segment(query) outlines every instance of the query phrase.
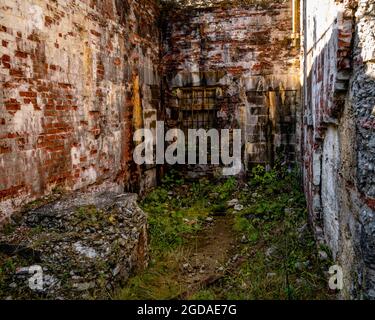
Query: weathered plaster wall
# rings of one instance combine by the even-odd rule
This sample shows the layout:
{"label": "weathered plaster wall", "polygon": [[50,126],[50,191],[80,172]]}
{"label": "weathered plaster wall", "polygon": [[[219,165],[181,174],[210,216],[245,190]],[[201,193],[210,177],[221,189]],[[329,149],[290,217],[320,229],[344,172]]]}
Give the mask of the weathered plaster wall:
{"label": "weathered plaster wall", "polygon": [[343,297],[368,298],[375,298],[374,245],[375,234],[374,208],[374,168],[373,164],[375,148],[373,133],[373,110],[375,102],[373,62],[375,47],[373,31],[375,21],[374,0],[350,1],[336,1],[332,0],[312,1],[304,1],[303,20],[304,57],[303,61],[304,111],[304,179],[310,214],[318,237],[322,243],[328,244],[338,265],[342,266],[344,273],[344,284]]}
{"label": "weathered plaster wall", "polygon": [[76,0],[72,1],[24,0],[2,0],[0,4],[0,221],[21,204],[39,197],[57,187],[75,190],[92,186],[137,191],[148,183],[153,183],[156,171],[150,170],[147,174],[132,164],[133,130],[141,126],[151,126],[160,107],[158,70],[159,50],[158,8],[153,0]]}
{"label": "weathered plaster wall", "polygon": [[222,88],[223,93],[217,101],[217,128],[241,128],[243,132],[245,166],[273,163],[279,150],[282,161],[294,161],[299,150],[296,120],[299,116],[299,48],[293,46],[292,1],[263,1],[261,5],[244,5],[232,7],[219,7],[172,11],[165,19],[163,30],[163,64],[167,91],[166,102],[167,116],[171,109],[179,105],[173,90],[177,88],[206,86]]}
{"label": "weathered plaster wall", "polygon": [[304,53],[303,66],[304,112],[304,141],[303,150],[304,157],[306,190],[309,200],[309,206],[313,222],[318,224],[324,220],[325,235],[336,256],[337,252],[338,210],[337,198],[338,170],[340,158],[339,123],[344,107],[351,67],[351,45],[353,29],[353,13],[344,15],[345,5],[329,0],[323,0],[319,2],[305,1],[303,15],[303,49]]}

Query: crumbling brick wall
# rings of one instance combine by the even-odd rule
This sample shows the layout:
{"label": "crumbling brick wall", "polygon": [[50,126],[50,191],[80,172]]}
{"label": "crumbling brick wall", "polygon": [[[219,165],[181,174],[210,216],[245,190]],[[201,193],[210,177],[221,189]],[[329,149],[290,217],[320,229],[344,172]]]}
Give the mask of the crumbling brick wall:
{"label": "crumbling brick wall", "polygon": [[167,93],[165,98],[167,115],[174,126],[178,125],[173,117],[173,109],[178,107],[179,99],[176,95],[176,89],[193,87],[217,87],[221,89],[222,94],[217,100],[217,127],[242,129],[244,165],[248,168],[255,164],[272,164],[279,154],[282,161],[294,162],[299,152],[298,129],[296,124],[299,117],[299,48],[293,45],[292,1],[264,1],[260,4],[255,0],[253,4],[230,5],[220,4],[214,6],[172,10],[165,16],[163,28],[163,73],[165,77],[165,86]]}
{"label": "crumbling brick wall", "polygon": [[158,65],[159,49],[158,8],[153,0],[101,0],[53,1],[47,0],[23,1],[2,0],[0,6],[0,221],[23,203],[37,198],[59,187],[75,190],[94,186],[134,191],[153,183],[155,179],[155,169],[144,172],[132,163],[133,131],[140,126],[151,126],[160,107]]}
{"label": "crumbling brick wall", "polygon": [[374,21],[374,0],[352,1],[323,0],[318,2],[314,1],[304,1],[303,19],[304,55],[303,63],[304,85],[304,180],[311,220],[315,227],[316,233],[322,244],[328,244],[338,265],[342,267],[344,272],[344,284],[343,297],[368,298],[375,298],[374,255],[374,202],[375,192],[373,163],[374,157],[373,119],[375,74],[373,66],[375,47],[373,31]]}

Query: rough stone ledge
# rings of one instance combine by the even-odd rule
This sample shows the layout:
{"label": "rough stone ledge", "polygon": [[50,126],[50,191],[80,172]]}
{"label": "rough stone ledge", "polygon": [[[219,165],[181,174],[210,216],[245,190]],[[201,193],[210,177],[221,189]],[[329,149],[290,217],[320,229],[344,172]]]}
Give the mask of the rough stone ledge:
{"label": "rough stone ledge", "polygon": [[[147,246],[147,219],[145,213],[137,206],[137,195],[131,194],[121,194],[109,192],[99,193],[81,193],[68,196],[27,212],[18,221],[7,226],[0,235],[0,298],[13,299],[76,299],[97,298],[104,299],[109,298],[111,293],[126,281],[132,271],[144,268],[147,264],[148,257]],[[33,276],[29,274],[30,266],[40,266],[43,270],[43,289],[38,291],[30,290],[29,279]]]}

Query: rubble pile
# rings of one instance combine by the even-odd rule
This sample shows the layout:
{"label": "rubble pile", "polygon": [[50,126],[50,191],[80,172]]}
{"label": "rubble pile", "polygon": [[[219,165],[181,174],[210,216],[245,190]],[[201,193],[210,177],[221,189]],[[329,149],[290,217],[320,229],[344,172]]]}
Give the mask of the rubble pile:
{"label": "rubble pile", "polygon": [[146,214],[137,206],[137,195],[129,194],[118,194],[105,192],[92,194],[84,193],[69,196],[51,203],[29,211],[18,221],[12,223],[6,227],[0,239],[0,297],[7,299],[33,298],[48,299],[66,299],[109,298],[114,289],[125,282],[133,270],[144,268],[147,264],[147,223]]}

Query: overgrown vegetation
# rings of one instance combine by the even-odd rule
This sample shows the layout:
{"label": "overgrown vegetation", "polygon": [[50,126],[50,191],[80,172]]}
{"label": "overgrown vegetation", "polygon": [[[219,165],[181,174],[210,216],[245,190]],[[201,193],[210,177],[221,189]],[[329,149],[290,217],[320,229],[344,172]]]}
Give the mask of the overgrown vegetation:
{"label": "overgrown vegetation", "polygon": [[[149,214],[152,259],[148,271],[133,278],[117,297],[121,299],[177,299],[186,288],[179,279],[182,261],[189,255],[191,237],[199,233],[206,227],[205,222],[208,216],[223,216],[233,227],[237,244],[234,252],[235,260],[241,262],[234,271],[229,267],[224,276],[210,285],[205,285],[189,298],[198,299],[325,299],[330,297],[327,287],[327,282],[323,270],[328,269],[329,261],[322,263],[318,258],[316,245],[307,225],[307,216],[304,196],[300,189],[297,174],[282,170],[267,171],[262,167],[255,167],[247,184],[239,183],[233,178],[211,182],[205,179],[192,183],[187,183],[175,172],[165,178],[162,185],[147,196],[142,203],[142,207]],[[234,209],[227,202],[237,198],[241,206]]]}
{"label": "overgrown vegetation", "polygon": [[328,270],[331,261],[320,261],[313,236],[308,227],[305,198],[300,188],[298,176],[295,172],[268,170],[262,167],[257,167],[253,169],[248,189],[239,193],[244,210],[234,216],[236,230],[242,234],[246,243],[242,248],[241,256],[248,257],[238,271],[222,280],[220,284],[196,294],[194,299],[244,299],[248,300],[257,299],[328,299],[334,296],[328,290],[328,285],[324,270]]}
{"label": "overgrown vegetation", "polygon": [[222,213],[225,208],[225,202],[236,188],[236,180],[232,178],[213,186],[207,179],[203,179],[198,182],[187,185],[183,179],[178,176],[177,172],[173,172],[164,178],[162,186],[156,189],[145,198],[141,205],[143,209],[147,212],[150,226],[151,246],[154,253],[155,251],[162,252],[172,250],[183,244],[187,234],[199,231],[205,218],[212,213]]}
{"label": "overgrown vegetation", "polygon": [[145,273],[131,279],[128,286],[119,294],[119,299],[172,299],[177,297],[184,289],[179,282],[176,275],[179,271],[182,258],[188,254],[190,237],[201,231],[206,218],[210,215],[222,215],[225,209],[225,203],[231,196],[237,185],[236,180],[232,178],[213,185],[206,178],[194,183],[186,183],[177,172],[173,171],[164,178],[162,185],[154,190],[142,201],[141,206],[148,215],[150,234],[151,260],[149,269]]}

